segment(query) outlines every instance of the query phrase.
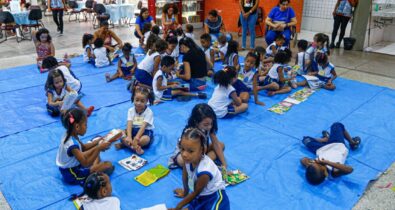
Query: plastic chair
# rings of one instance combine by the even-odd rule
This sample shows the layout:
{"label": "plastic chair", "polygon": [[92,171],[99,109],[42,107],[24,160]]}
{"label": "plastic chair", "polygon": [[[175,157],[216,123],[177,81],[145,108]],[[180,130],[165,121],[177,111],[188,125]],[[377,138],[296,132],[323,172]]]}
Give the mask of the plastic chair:
{"label": "plastic chair", "polygon": [[28,18],[31,23],[27,24],[22,24],[22,28],[28,28],[28,33],[25,33],[23,29],[22,32],[24,39],[32,40],[32,33],[31,28],[39,29],[40,27],[43,28],[44,26],[43,22],[41,21],[42,19],[42,12],[40,7],[36,6],[30,6],[31,9],[29,13]]}
{"label": "plastic chair", "polygon": [[[68,4],[71,9],[69,12],[69,22],[74,21],[76,21],[80,22],[79,16],[81,12],[82,11],[78,9],[78,4],[74,1],[69,1]],[[75,19],[73,20],[71,18],[72,15],[75,15]]]}
{"label": "plastic chair", "polygon": [[[1,43],[7,40],[8,36],[9,37],[7,33],[8,32],[14,33],[14,31],[16,32],[20,32],[20,27],[15,22],[15,20],[11,13],[8,11],[1,11],[0,14],[0,22],[1,24],[0,29],[2,34],[4,32],[3,36],[4,40],[1,40],[0,43]],[[16,36],[16,40],[19,44],[20,41],[22,41],[23,37],[19,36]]]}
{"label": "plastic chair", "polygon": [[[103,4],[95,4],[94,9],[94,13],[93,28],[95,29],[100,27],[100,23],[103,21],[108,21],[110,18],[110,16],[107,12],[106,14],[106,9]],[[111,23],[109,24],[113,27],[115,26]]]}
{"label": "plastic chair", "polygon": [[88,14],[90,18],[94,12],[94,8],[93,10],[95,2],[92,0],[87,0],[85,3],[85,8],[83,10],[85,13],[85,20],[86,22],[88,18]]}

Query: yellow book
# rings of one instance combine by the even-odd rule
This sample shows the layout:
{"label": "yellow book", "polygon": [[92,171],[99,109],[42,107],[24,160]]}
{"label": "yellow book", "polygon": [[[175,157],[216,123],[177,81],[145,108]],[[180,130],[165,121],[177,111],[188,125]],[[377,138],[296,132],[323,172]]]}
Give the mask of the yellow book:
{"label": "yellow book", "polygon": [[153,168],[150,169],[145,171],[141,174],[135,177],[134,179],[138,182],[144,186],[148,186],[152,184],[158,180],[158,179],[162,178],[167,175],[170,171],[169,169],[159,164]]}

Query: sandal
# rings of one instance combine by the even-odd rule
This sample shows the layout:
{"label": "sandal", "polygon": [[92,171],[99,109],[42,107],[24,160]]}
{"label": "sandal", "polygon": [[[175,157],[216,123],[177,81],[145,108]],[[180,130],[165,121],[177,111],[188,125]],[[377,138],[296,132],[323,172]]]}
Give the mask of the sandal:
{"label": "sandal", "polygon": [[361,138],[359,137],[354,137],[353,139],[352,137],[353,143],[351,144],[350,145],[351,150],[355,150],[358,149],[359,146],[361,142]]}

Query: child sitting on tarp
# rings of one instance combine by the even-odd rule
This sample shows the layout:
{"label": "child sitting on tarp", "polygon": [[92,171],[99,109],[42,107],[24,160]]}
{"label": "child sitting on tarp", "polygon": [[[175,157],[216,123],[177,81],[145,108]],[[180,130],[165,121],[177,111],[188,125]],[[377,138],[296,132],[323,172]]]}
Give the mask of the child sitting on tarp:
{"label": "child sitting on tarp", "polygon": [[306,157],[302,158],[301,161],[302,165],[306,168],[306,173],[305,175],[308,182],[313,185],[317,185],[321,183],[328,177],[332,177],[334,178],[352,173],[353,168],[344,164],[348,155],[349,150],[346,148],[344,139],[346,139],[349,143],[351,150],[357,149],[361,142],[361,138],[357,137],[352,138],[348,132],[343,124],[339,122],[332,124],[330,133],[324,130],[322,138],[318,138],[306,137],[303,138],[303,143],[309,150],[317,155],[317,159],[310,159]]}
{"label": "child sitting on tarp", "polygon": [[186,128],[184,131],[180,141],[181,155],[185,163],[183,166],[183,174],[182,178],[183,184],[183,188],[174,189],[175,196],[183,198],[183,200],[177,204],[176,208],[170,208],[170,210],[177,210],[184,209],[183,207],[188,205],[187,209],[200,209],[205,210],[212,209],[229,210],[230,208],[229,200],[225,190],[225,184],[220,171],[213,161],[205,153],[207,146],[205,144],[206,140],[206,136],[199,128]]}
{"label": "child sitting on tarp", "polygon": [[298,86],[303,86],[308,85],[312,88],[316,88],[321,87],[327,90],[335,90],[336,86],[332,83],[337,77],[336,71],[335,70],[335,66],[331,63],[329,61],[328,56],[324,53],[317,53],[316,59],[315,59],[318,65],[318,71],[313,71],[308,73],[308,75],[312,76],[316,76],[318,79],[318,81],[308,81],[307,79],[299,83],[298,82]]}
{"label": "child sitting on tarp", "polygon": [[134,151],[138,154],[142,154],[145,153],[143,149],[148,148],[151,144],[153,140],[154,118],[152,110],[147,106],[148,100],[152,105],[152,101],[150,99],[152,94],[150,90],[146,88],[142,87],[136,87],[133,91],[132,97],[131,99],[135,107],[131,107],[128,111],[127,120],[126,137],[121,140],[121,143],[118,143],[115,145],[118,150],[124,147],[128,147]]}
{"label": "child sitting on tarp", "polygon": [[[80,204],[79,209],[88,210],[102,210],[107,209],[116,210],[120,210],[120,200],[116,197],[112,196],[112,187],[110,179],[108,175],[104,173],[100,172],[95,172],[88,176],[83,187],[84,187],[84,192],[74,200],[75,205],[77,200],[81,200]],[[85,195],[87,196],[82,196]]]}
{"label": "child sitting on tarp", "polygon": [[154,76],[152,84],[153,84],[153,91],[155,96],[155,100],[154,104],[164,101],[168,100],[172,100],[173,96],[178,96],[197,97],[202,99],[206,99],[207,95],[203,92],[199,92],[195,93],[189,92],[189,87],[184,88],[180,86],[180,83],[176,82],[168,82],[168,79],[171,79],[171,71],[174,69],[175,61],[171,56],[164,56],[161,61],[161,67]]}
{"label": "child sitting on tarp", "polygon": [[95,172],[104,172],[109,175],[114,171],[114,167],[110,161],[101,162],[99,153],[106,150],[111,146],[111,142],[103,142],[102,137],[85,144],[80,140],[80,136],[85,136],[87,129],[87,121],[88,119],[84,111],[77,109],[69,109],[62,117],[62,122],[63,126],[66,130],[66,132],[62,138],[59,147],[56,158],[56,165],[58,166],[63,178],[66,183],[75,185],[78,184],[82,186],[89,175]]}
{"label": "child sitting on tarp", "polygon": [[110,82],[118,78],[122,78],[126,80],[130,80],[132,77],[137,66],[137,62],[135,57],[134,54],[131,54],[132,48],[131,44],[126,42],[122,48],[122,53],[123,55],[119,58],[118,63],[117,72],[113,75],[111,77],[110,73],[106,73],[105,76],[107,82]]}
{"label": "child sitting on tarp", "polygon": [[[188,128],[197,128],[201,130],[206,135],[206,139],[205,146],[206,144],[205,154],[208,156],[225,170],[227,169],[227,164],[225,159],[224,150],[225,146],[224,143],[219,140],[217,136],[218,127],[216,114],[212,108],[208,104],[204,103],[196,104],[193,109],[185,127],[182,133],[184,133],[184,130]],[[168,166],[171,170],[183,166],[185,162],[181,156],[180,145],[181,138],[178,140],[176,148],[173,154],[169,159]]]}

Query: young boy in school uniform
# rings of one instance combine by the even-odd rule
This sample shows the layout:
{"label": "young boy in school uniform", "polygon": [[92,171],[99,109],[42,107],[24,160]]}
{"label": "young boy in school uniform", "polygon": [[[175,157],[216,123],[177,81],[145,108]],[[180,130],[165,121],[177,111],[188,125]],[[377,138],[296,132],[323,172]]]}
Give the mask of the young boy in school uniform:
{"label": "young boy in school uniform", "polygon": [[319,185],[328,177],[336,178],[345,175],[352,173],[353,169],[352,167],[344,164],[348,155],[348,151],[349,151],[345,145],[345,138],[349,143],[351,150],[357,149],[360,144],[361,140],[359,137],[352,138],[345,128],[343,124],[337,122],[331,125],[331,132],[323,131],[323,137],[317,139],[310,137],[303,137],[303,143],[309,150],[317,155],[317,159],[310,159],[306,157],[301,159],[301,163],[306,169],[306,173],[305,175],[308,182],[313,185]]}

